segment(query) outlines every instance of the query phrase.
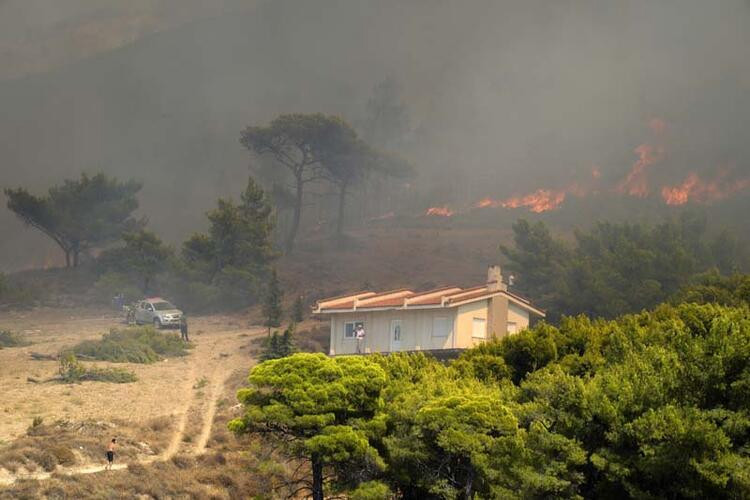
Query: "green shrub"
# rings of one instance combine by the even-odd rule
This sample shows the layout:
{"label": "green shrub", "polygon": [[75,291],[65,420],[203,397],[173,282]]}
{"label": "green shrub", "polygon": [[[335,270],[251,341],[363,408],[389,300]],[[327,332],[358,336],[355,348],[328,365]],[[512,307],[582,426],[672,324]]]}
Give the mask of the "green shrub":
{"label": "green shrub", "polygon": [[136,375],[132,372],[121,368],[95,368],[89,369],[84,376],[84,380],[117,383],[130,383],[135,382],[138,380]]}
{"label": "green shrub", "polygon": [[104,334],[101,340],[90,340],[79,343],[71,351],[79,357],[113,362],[152,363],[167,357],[176,357],[188,355],[189,345],[182,341],[176,333],[161,333],[150,326],[119,329],[112,329],[109,334]]}
{"label": "green shrub", "polygon": [[18,347],[27,346],[32,344],[20,335],[6,330],[0,330],[0,348],[11,347]]}
{"label": "green shrub", "polygon": [[124,369],[116,368],[100,368],[96,367],[88,369],[79,362],[74,353],[68,352],[61,355],[59,363],[59,371],[62,381],[69,383],[78,383],[84,381],[96,381],[118,383],[130,383],[138,380],[135,374]]}
{"label": "green shrub", "polygon": [[85,368],[77,359],[74,353],[68,352],[61,354],[59,361],[59,373],[62,380],[67,383],[73,383],[81,381],[86,372]]}
{"label": "green shrub", "polygon": [[392,498],[393,496],[389,486],[379,481],[369,481],[360,484],[351,494],[351,500],[386,500]]}

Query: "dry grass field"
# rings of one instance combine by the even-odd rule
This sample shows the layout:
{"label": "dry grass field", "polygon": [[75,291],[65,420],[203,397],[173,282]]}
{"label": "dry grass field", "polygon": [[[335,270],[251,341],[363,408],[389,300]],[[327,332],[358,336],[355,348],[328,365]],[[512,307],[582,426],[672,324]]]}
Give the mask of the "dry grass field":
{"label": "dry grass field", "polygon": [[[127,368],[138,376],[137,382],[120,384],[90,381],[77,384],[65,384],[55,379],[58,373],[58,361],[32,359],[31,352],[53,356],[83,340],[96,339],[113,327],[121,326],[119,317],[112,313],[97,311],[49,309],[38,309],[29,311],[7,312],[0,315],[0,328],[20,333],[31,345],[0,350],[0,488],[22,479],[47,479],[52,472],[60,475],[100,471],[106,444],[111,437],[119,437],[118,459],[123,462],[146,464],[165,461],[178,456],[199,456],[203,454],[212,435],[217,410],[234,404],[234,391],[254,362],[251,351],[252,339],[266,332],[247,326],[246,320],[228,316],[191,317],[191,348],[187,356],[159,361],[152,364],[85,362],[87,366]],[[226,385],[230,378],[235,381],[233,386]]]}

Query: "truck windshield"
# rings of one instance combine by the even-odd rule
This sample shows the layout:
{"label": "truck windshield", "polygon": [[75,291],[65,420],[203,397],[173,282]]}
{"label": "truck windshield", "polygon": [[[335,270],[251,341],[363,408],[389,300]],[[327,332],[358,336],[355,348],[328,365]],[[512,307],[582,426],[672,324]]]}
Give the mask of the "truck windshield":
{"label": "truck windshield", "polygon": [[163,302],[159,302],[153,303],[153,306],[155,310],[160,311],[176,309],[176,307],[172,304],[168,302],[164,301]]}

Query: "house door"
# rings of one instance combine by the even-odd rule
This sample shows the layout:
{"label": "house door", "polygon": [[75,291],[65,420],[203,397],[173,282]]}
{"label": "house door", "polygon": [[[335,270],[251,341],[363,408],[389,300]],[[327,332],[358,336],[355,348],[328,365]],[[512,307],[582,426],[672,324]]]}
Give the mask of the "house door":
{"label": "house door", "polygon": [[402,329],[401,320],[391,320],[390,327],[390,351],[398,351],[401,349]]}

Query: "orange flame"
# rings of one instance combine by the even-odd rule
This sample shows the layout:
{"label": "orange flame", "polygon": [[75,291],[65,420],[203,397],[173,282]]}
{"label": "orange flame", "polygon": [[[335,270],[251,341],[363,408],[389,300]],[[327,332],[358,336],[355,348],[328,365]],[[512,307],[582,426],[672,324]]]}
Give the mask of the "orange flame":
{"label": "orange flame", "polygon": [[531,193],[523,196],[513,197],[500,202],[500,205],[506,208],[515,208],[526,207],[531,211],[535,213],[539,213],[557,209],[562,204],[565,199],[567,194],[565,190],[559,190],[539,189]]}
{"label": "orange flame", "polygon": [[441,206],[439,207],[431,207],[426,210],[425,215],[431,216],[450,217],[454,215],[454,211],[446,206]]}
{"label": "orange flame", "polygon": [[499,200],[497,200],[487,197],[480,200],[473,205],[473,208],[496,208],[502,206],[502,202]]}
{"label": "orange flame", "polygon": [[482,199],[475,203],[472,207],[477,209],[484,208],[495,208],[499,207],[508,208],[517,208],[526,207],[531,211],[537,213],[558,209],[569,194],[579,197],[587,195],[588,189],[576,183],[573,183],[562,189],[538,189],[529,194],[511,197],[503,200],[499,200],[488,197]]}
{"label": "orange flame", "polygon": [[682,205],[691,201],[701,203],[707,203],[725,198],[750,186],[750,179],[742,179],[729,182],[723,182],[727,171],[721,171],[715,179],[706,181],[694,172],[689,174],[682,183],[674,186],[666,186],[662,188],[662,197],[666,204],[671,205]]}
{"label": "orange flame", "polygon": [[631,169],[626,178],[621,181],[616,187],[616,191],[620,193],[643,198],[649,194],[649,188],[645,170],[664,158],[664,149],[659,146],[655,147],[649,144],[642,144],[635,149],[635,152],[639,157]]}

